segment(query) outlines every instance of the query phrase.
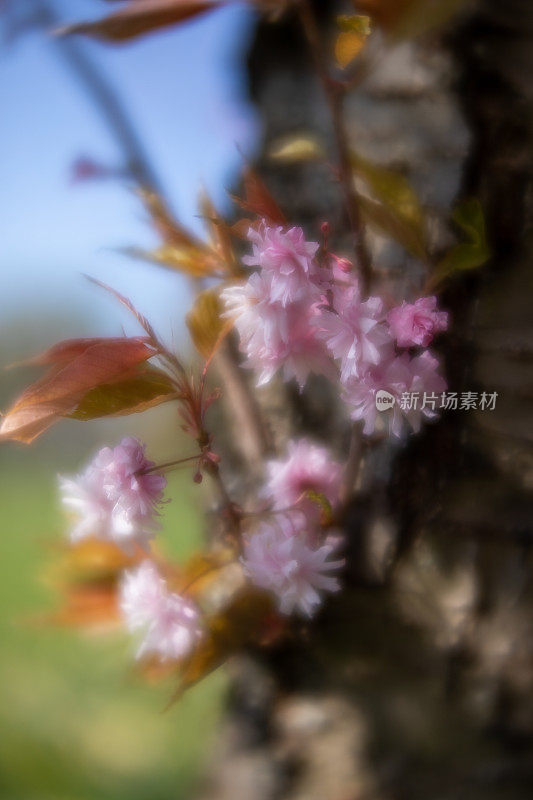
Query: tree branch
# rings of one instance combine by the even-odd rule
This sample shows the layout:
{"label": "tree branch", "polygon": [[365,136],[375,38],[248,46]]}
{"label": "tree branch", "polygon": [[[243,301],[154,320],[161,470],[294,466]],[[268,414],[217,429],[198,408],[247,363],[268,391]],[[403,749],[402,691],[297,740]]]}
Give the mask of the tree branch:
{"label": "tree branch", "polygon": [[353,245],[361,275],[364,294],[369,292],[372,278],[372,266],[371,257],[366,244],[363,225],[356,191],[354,185],[348,137],[343,116],[343,105],[344,91],[342,85],[332,80],[326,67],[319,32],[314,13],[309,0],[297,0],[297,8],[302,28],[314,61],[317,74],[320,80],[329,108],[338,157],[338,173],[352,235]]}

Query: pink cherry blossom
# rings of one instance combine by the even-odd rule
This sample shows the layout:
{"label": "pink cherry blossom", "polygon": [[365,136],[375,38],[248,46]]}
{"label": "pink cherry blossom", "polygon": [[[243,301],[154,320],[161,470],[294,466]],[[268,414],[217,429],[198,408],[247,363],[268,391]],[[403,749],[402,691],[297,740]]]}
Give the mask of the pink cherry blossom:
{"label": "pink cherry blossom", "polygon": [[91,536],[111,541],[130,551],[135,542],[144,547],[159,527],[157,506],[162,500],[166,478],[156,473],[144,472],[155,464],[145,457],[145,446],[133,437],[127,437],[115,448],[106,447],[100,450],[84,472],[75,478],[60,478],[63,503],[78,518],[71,531],[71,540],[76,541]]}
{"label": "pink cherry blossom", "polygon": [[359,289],[356,284],[343,286],[335,286],[332,291],[333,303],[331,309],[323,309],[317,322],[318,334],[325,342],[334,357],[340,361],[341,369],[341,380],[345,381],[351,376],[358,376],[369,365],[377,365],[392,352],[392,341],[384,323],[383,303],[379,297],[371,297],[362,302]]}
{"label": "pink cherry blossom", "polygon": [[[351,417],[355,420],[364,420],[364,433],[369,434],[374,431],[379,417],[384,418],[388,423],[390,433],[397,437],[401,436],[407,423],[415,432],[419,431],[424,418],[430,419],[436,416],[437,395],[445,390],[447,385],[443,377],[438,374],[439,362],[428,350],[421,355],[411,359],[407,353],[391,359],[376,367],[369,367],[360,378],[350,377],[344,384],[343,399],[351,409]],[[394,404],[386,410],[379,412],[376,406],[376,395],[379,390],[384,390],[393,396]],[[415,398],[413,403],[407,400],[406,394]],[[435,403],[431,400],[434,395]]]}
{"label": "pink cherry blossom", "polygon": [[253,255],[242,259],[247,265],[259,267],[262,274],[269,284],[271,302],[279,302],[283,306],[303,299],[307,296],[310,280],[318,269],[314,258],[319,247],[318,243],[306,241],[303,230],[297,226],[284,231],[282,227],[269,227],[264,221],[258,230],[251,228],[248,235],[253,245]]}
{"label": "pink cherry blossom", "polygon": [[413,304],[404,302],[399,306],[391,310],[387,317],[391,334],[400,347],[422,346],[427,347],[431,342],[436,334],[446,330],[448,326],[448,313],[437,309],[437,300],[435,296],[418,298]]}
{"label": "pink cherry blossom", "polygon": [[255,585],[273,593],[276,597],[280,611],[284,614],[290,614],[297,611],[311,617],[322,601],[320,591],[336,592],[340,587],[336,577],[324,574],[339,569],[343,564],[343,560],[327,561],[336,547],[330,541],[318,546],[312,546],[306,533],[297,520],[306,520],[303,516],[279,515],[271,522],[261,524],[256,532],[245,541],[243,563],[246,574]]}
{"label": "pink cherry blossom", "polygon": [[266,464],[268,477],[263,493],[265,497],[272,498],[274,509],[284,509],[296,504],[312,518],[316,518],[319,513],[318,505],[305,497],[305,493],[310,490],[323,495],[333,507],[337,504],[342,475],[342,465],[332,459],[331,454],[327,448],[317,445],[306,438],[288,442],[286,459],[272,460]]}
{"label": "pink cherry blossom", "polygon": [[137,654],[137,659],[153,653],[163,659],[179,659],[189,654],[202,635],[200,620],[200,611],[194,603],[178,594],[169,592],[165,581],[160,575],[155,565],[147,559],[134,571],[126,572],[121,583],[119,603],[126,624],[131,631],[142,630],[142,639]]}
{"label": "pink cherry blossom", "polygon": [[300,387],[304,385],[310,373],[324,374],[334,377],[333,364],[322,342],[317,337],[315,328],[316,306],[323,299],[317,288],[310,285],[307,301],[284,306],[277,302],[270,302],[268,282],[262,274],[254,273],[245,284],[225,289],[221,294],[227,309],[226,315],[234,318],[234,323],[239,335],[241,349],[247,358],[244,365],[258,372],[258,386],[268,383],[278,371],[282,369],[284,380],[296,379]]}

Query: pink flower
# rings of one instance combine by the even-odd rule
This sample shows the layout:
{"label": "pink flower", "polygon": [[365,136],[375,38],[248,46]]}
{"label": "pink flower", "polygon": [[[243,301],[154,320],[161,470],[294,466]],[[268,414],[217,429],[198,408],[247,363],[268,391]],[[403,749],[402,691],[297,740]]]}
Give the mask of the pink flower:
{"label": "pink flower", "polygon": [[296,379],[300,387],[304,385],[310,373],[324,374],[334,377],[333,365],[324,346],[317,337],[314,325],[316,317],[315,304],[320,302],[322,298],[316,287],[310,285],[308,300],[286,306],[270,302],[268,282],[262,274],[254,273],[244,285],[228,288],[220,294],[227,307],[226,316],[235,316],[234,323],[239,335],[241,349],[246,356],[245,366],[254,369],[258,374],[258,386],[268,383],[278,371],[282,369],[284,380]]}
{"label": "pink flower", "polygon": [[276,597],[280,611],[284,614],[290,614],[296,610],[310,617],[322,601],[320,591],[336,592],[340,587],[337,579],[324,573],[339,569],[343,564],[343,560],[327,561],[335,548],[333,544],[328,543],[315,547],[311,546],[305,531],[300,526],[297,520],[304,519],[301,515],[279,515],[273,523],[262,523],[256,532],[245,542],[243,563],[246,574],[255,585],[273,593]]}
{"label": "pink flower", "polygon": [[247,265],[260,267],[262,275],[269,282],[271,302],[280,302],[283,306],[301,300],[307,296],[310,280],[318,269],[314,258],[319,246],[317,242],[307,242],[303,230],[297,226],[285,231],[280,227],[270,227],[263,223],[258,231],[250,228],[248,236],[253,245],[253,255],[242,259]]}
{"label": "pink flower", "polygon": [[324,496],[332,506],[336,505],[342,477],[342,466],[331,458],[330,452],[324,447],[317,445],[306,439],[288,442],[287,457],[282,460],[272,460],[267,463],[268,479],[264,489],[264,495],[274,500],[274,509],[283,509],[296,505],[312,518],[316,519],[319,512],[319,506],[304,496],[310,490]]}
{"label": "pink flower", "polygon": [[403,303],[390,311],[387,318],[391,334],[400,347],[422,346],[427,347],[431,342],[436,334],[446,330],[448,326],[448,312],[437,311],[437,300],[435,296],[418,298],[414,304]]}
{"label": "pink flower", "polygon": [[[344,386],[343,399],[351,409],[351,417],[355,420],[364,420],[364,434],[373,433],[379,416],[388,421],[390,433],[397,437],[401,437],[406,423],[417,433],[420,429],[423,418],[436,418],[437,395],[446,389],[446,381],[437,371],[440,362],[427,350],[422,355],[412,358],[405,353],[388,361],[377,367],[370,367],[360,378],[350,377]],[[376,396],[380,389],[391,394],[393,399],[391,405],[383,410],[379,410],[376,405]]]}
{"label": "pink flower", "polygon": [[384,317],[382,301],[377,297],[371,297],[365,301],[361,301],[358,285],[348,285],[346,286],[335,286],[332,291],[333,305],[331,310],[323,309],[317,321],[318,334],[325,342],[332,354],[341,364],[341,380],[345,381],[351,376],[357,376],[369,365],[378,365],[386,355],[391,354],[392,346],[389,334],[383,322]]}
{"label": "pink flower", "polygon": [[134,542],[144,547],[159,527],[157,506],[162,500],[166,480],[164,476],[153,473],[144,473],[154,464],[145,458],[145,446],[133,437],[127,437],[115,448],[106,447],[99,451],[83,474],[73,479],[60,478],[60,485],[63,496],[63,504],[73,512],[78,519],[71,532],[71,540],[76,541],[91,536],[111,541],[130,551]]}
{"label": "pink flower", "polygon": [[202,635],[200,623],[200,611],[194,603],[178,594],[169,592],[165,582],[152,562],[146,560],[134,571],[125,573],[120,589],[120,609],[130,631],[142,630],[143,636],[136,658],[151,654],[159,655],[162,659],[181,659],[191,651]]}

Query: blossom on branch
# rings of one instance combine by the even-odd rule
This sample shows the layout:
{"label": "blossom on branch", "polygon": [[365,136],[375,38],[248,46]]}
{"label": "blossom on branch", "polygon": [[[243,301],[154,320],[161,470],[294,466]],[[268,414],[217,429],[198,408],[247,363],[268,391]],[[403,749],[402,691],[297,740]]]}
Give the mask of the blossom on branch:
{"label": "blossom on branch", "polygon": [[305,495],[310,492],[323,496],[331,506],[337,505],[342,477],[342,465],[333,460],[327,448],[315,444],[307,439],[303,438],[288,442],[286,459],[271,460],[266,464],[268,477],[263,491],[264,495],[272,500],[274,509],[282,509],[297,505],[311,519],[316,519],[320,510],[319,506]]}
{"label": "blossom on branch", "polygon": [[340,587],[337,579],[326,573],[340,569],[343,565],[343,560],[327,561],[335,549],[335,544],[328,542],[316,547],[310,544],[310,538],[306,528],[307,522],[303,515],[290,514],[277,516],[270,522],[261,523],[256,532],[245,541],[243,563],[246,574],[255,585],[273,593],[276,597],[281,613],[289,615],[297,610],[310,618],[322,602],[320,591],[336,592]]}
{"label": "blossom on branch", "polygon": [[285,381],[294,377],[302,389],[310,373],[325,374],[334,377],[334,368],[323,343],[317,338],[315,324],[316,306],[321,300],[321,296],[314,284],[309,284],[307,302],[302,301],[285,306],[278,302],[270,302],[270,290],[268,281],[262,273],[253,273],[245,284],[227,288],[220,294],[227,308],[226,316],[234,317],[234,323],[239,335],[241,349],[246,356],[245,365],[258,373],[257,386],[267,384],[278,371],[282,370]]}
{"label": "blossom on branch", "polygon": [[189,654],[202,635],[202,629],[200,623],[200,611],[194,603],[180,595],[168,591],[166,583],[153,563],[146,560],[134,571],[125,573],[120,589],[120,609],[129,630],[144,632],[137,654],[137,658],[152,654],[160,656],[163,660],[170,659],[179,659]]}
{"label": "blossom on branch", "polygon": [[[426,350],[422,355],[412,358],[406,353],[391,359],[378,366],[368,368],[360,378],[350,377],[344,384],[343,399],[351,409],[351,419],[364,421],[363,433],[370,434],[374,432],[379,417],[387,421],[390,434],[400,438],[405,429],[405,423],[417,433],[420,429],[423,418],[433,419],[437,414],[432,407],[423,404],[423,396],[444,391],[448,387],[445,380],[438,372],[439,360]],[[393,396],[393,402],[386,410],[380,411],[376,403],[376,395],[381,389]],[[421,401],[407,407],[401,402],[402,395],[407,393],[419,397]]]}
{"label": "blossom on branch", "polygon": [[59,478],[63,505],[75,514],[77,520],[70,532],[72,542],[91,536],[113,542],[129,551],[135,543],[144,548],[159,528],[157,507],[162,501],[167,478],[154,472],[146,472],[155,465],[145,457],[145,446],[133,437],[127,437],[115,448],[106,447],[100,450],[84,472],[75,478]]}
{"label": "blossom on branch", "polygon": [[430,344],[436,334],[445,331],[448,326],[448,313],[437,309],[437,300],[435,296],[418,298],[413,305],[405,302],[390,311],[387,318],[391,334],[396,341],[399,347],[421,346],[426,347]]}
{"label": "blossom on branch", "polygon": [[318,273],[318,267],[314,258],[319,247],[318,242],[307,242],[303,231],[300,227],[293,227],[286,231],[281,227],[270,227],[263,222],[258,230],[250,228],[248,236],[253,245],[253,254],[243,258],[243,262],[249,266],[258,266],[264,279],[268,282],[271,302],[284,306],[308,298],[310,280]]}
{"label": "blossom on branch", "polygon": [[383,323],[384,317],[383,303],[379,297],[371,297],[362,302],[359,286],[354,283],[350,285],[333,287],[332,292],[333,301],[331,309],[323,309],[317,323],[319,334],[335,359],[339,359],[341,366],[341,380],[345,381],[351,376],[358,376],[370,365],[379,365],[392,351],[392,342],[386,327]]}

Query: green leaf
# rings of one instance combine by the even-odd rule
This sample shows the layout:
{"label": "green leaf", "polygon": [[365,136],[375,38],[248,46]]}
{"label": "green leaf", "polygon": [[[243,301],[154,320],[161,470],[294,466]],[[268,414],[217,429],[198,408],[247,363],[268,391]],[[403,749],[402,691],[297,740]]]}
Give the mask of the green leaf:
{"label": "green leaf", "polygon": [[356,33],[360,36],[365,37],[371,34],[370,17],[365,15],[341,15],[337,17],[337,23],[340,29],[345,32],[352,32]]}
{"label": "green leaf", "polygon": [[412,255],[422,260],[427,260],[427,250],[423,209],[416,193],[407,179],[399,173],[368,161],[355,152],[351,156],[354,173],[358,178],[362,179],[373,199],[359,196],[362,213],[370,223],[398,242]]}
{"label": "green leaf", "polygon": [[424,34],[431,30],[439,29],[446,25],[450,20],[461,8],[467,4],[468,0],[414,0],[407,8],[405,12],[400,18],[392,36],[397,39],[412,39]]}
{"label": "green leaf", "polygon": [[364,219],[369,223],[397,242],[408,252],[415,257],[423,261],[427,261],[427,252],[423,233],[414,225],[403,220],[388,207],[364,197],[359,196],[359,203]]}
{"label": "green leaf", "polygon": [[442,28],[463,6],[467,6],[471,0],[352,0],[353,4],[359,9],[370,13],[375,24],[381,27],[385,34],[393,40],[412,39],[431,30]]}
{"label": "green leaf", "polygon": [[116,382],[95,387],[86,394],[73,412],[66,416],[85,421],[103,417],[127,415],[133,413],[140,412],[170,400],[176,396],[176,390],[166,373],[152,366],[147,366],[142,368],[135,374]]}
{"label": "green leaf", "polygon": [[483,211],[480,202],[475,198],[469,198],[458,205],[452,213],[452,219],[455,223],[465,234],[467,241],[459,243],[453,247],[438,264],[430,282],[432,288],[443,280],[452,276],[457,273],[477,269],[489,260],[491,254],[486,237],[486,229]]}

